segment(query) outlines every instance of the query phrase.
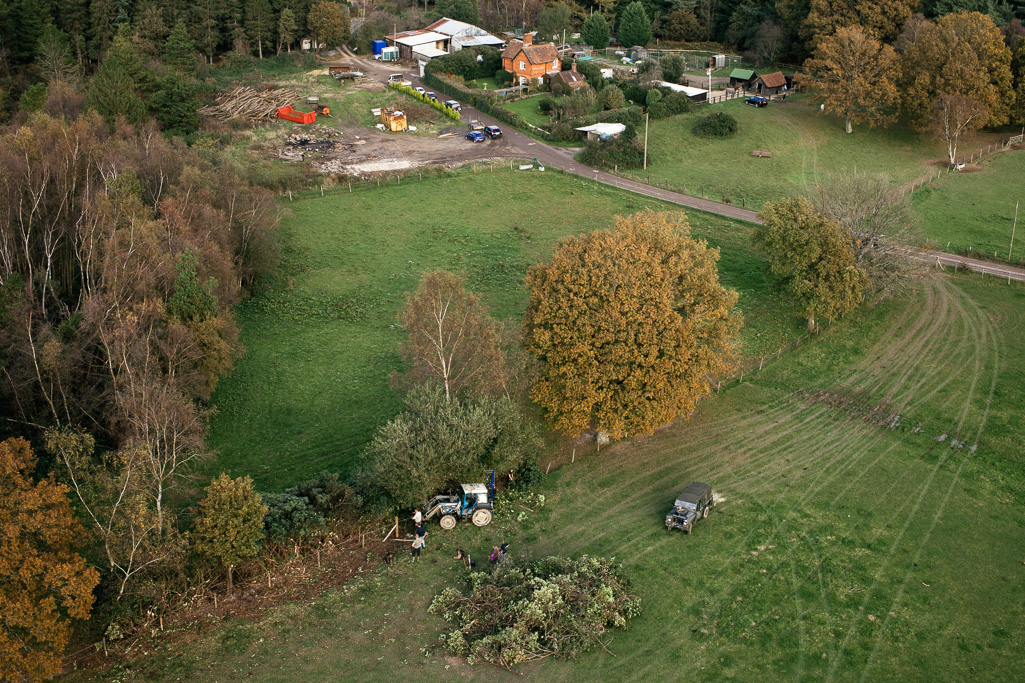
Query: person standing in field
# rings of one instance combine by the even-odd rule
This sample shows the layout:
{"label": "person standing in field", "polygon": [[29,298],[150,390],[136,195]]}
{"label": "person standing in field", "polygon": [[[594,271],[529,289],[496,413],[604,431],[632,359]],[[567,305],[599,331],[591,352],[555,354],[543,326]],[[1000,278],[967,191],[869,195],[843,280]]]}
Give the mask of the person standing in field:
{"label": "person standing in field", "polygon": [[423,537],[418,536],[414,538],[412,546],[412,556],[410,561],[411,563],[416,561],[419,559],[423,545]]}
{"label": "person standing in field", "polygon": [[426,536],[427,534],[425,527],[421,524],[418,524],[415,530],[415,534],[421,541],[421,547],[425,547]]}
{"label": "person standing in field", "polygon": [[414,523],[414,526],[420,526],[422,522],[422,514],[419,508],[414,508],[413,514],[411,518]]}

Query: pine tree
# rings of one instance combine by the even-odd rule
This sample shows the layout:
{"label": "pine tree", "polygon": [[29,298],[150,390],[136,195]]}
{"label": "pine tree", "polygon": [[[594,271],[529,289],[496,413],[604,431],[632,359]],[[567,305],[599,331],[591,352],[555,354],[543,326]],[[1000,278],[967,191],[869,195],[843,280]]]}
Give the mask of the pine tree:
{"label": "pine tree", "polygon": [[96,110],[111,127],[118,116],[122,116],[130,123],[140,123],[146,119],[146,107],[139,93],[140,84],[137,79],[147,73],[129,41],[124,35],[119,35],[115,39],[107,55],[100,64],[91,82],[86,100],[86,107]]}
{"label": "pine tree", "polygon": [[220,19],[223,7],[223,0],[196,0],[191,7],[189,27],[198,44],[210,63],[213,63],[213,56],[219,44],[220,38]]}
{"label": "pine tree", "polygon": [[[198,130],[199,122],[198,110],[200,106],[193,83],[188,81],[178,74],[172,74],[162,80],[160,88],[149,100],[149,105],[157,121],[166,134],[177,136],[183,136]],[[193,260],[192,281],[202,300],[207,303],[213,300],[212,296],[200,289],[195,279],[194,261]],[[208,306],[202,309],[209,313]],[[180,289],[174,295],[179,296]],[[176,291],[179,286],[176,281]]]}
{"label": "pine tree", "polygon": [[14,7],[14,27],[11,44],[14,60],[23,63],[27,63],[35,57],[37,46],[46,26],[50,21],[49,9],[42,0],[19,0]]}
{"label": "pine tree", "polygon": [[93,0],[90,6],[90,13],[91,39],[89,43],[89,52],[91,58],[98,58],[106,51],[114,36],[114,20],[116,12],[113,0]]}
{"label": "pine tree", "polygon": [[589,16],[585,21],[582,27],[581,36],[585,43],[596,49],[603,49],[608,46],[611,35],[610,27],[604,16],[600,13],[596,12]]}
{"label": "pine tree", "polygon": [[643,6],[640,2],[633,2],[623,11],[619,18],[619,24],[618,37],[621,44],[626,47],[637,46],[646,46],[652,39],[651,22],[646,13]]}
{"label": "pine tree", "polygon": [[295,15],[292,9],[286,7],[281,10],[278,25],[278,42],[277,51],[279,54],[283,43],[286,47],[290,54],[292,44],[295,39],[297,32],[297,23]]}
{"label": "pine tree", "polygon": [[189,31],[184,22],[180,18],[164,44],[164,56],[163,60],[166,65],[180,72],[193,73],[195,69],[196,53],[195,45],[189,36]]}
{"label": "pine tree", "polygon": [[259,59],[263,59],[262,46],[263,41],[271,39],[274,35],[275,29],[273,13],[269,0],[247,0],[245,7],[245,28],[250,39],[257,42]]}

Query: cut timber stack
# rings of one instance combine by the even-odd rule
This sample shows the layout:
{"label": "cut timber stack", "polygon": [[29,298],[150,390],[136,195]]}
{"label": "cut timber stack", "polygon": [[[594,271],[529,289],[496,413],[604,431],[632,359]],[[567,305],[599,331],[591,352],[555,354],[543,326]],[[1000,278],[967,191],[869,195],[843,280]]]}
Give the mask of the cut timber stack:
{"label": "cut timber stack", "polygon": [[294,88],[281,88],[263,91],[257,91],[251,88],[241,86],[221,93],[215,99],[216,104],[203,107],[198,111],[201,115],[214,117],[221,120],[244,119],[256,122],[277,118],[278,109],[291,105],[299,95]]}

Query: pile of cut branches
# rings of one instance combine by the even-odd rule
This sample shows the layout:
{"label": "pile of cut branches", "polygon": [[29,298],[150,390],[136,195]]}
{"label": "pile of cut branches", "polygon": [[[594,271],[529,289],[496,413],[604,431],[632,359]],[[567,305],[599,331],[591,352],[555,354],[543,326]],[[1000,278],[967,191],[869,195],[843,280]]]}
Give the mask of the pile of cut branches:
{"label": "pile of cut branches", "polygon": [[292,104],[299,95],[294,88],[279,88],[262,91],[258,91],[248,87],[240,86],[220,93],[215,99],[215,104],[202,107],[199,111],[201,115],[214,117],[224,121],[232,119],[244,119],[256,122],[276,118],[278,109]]}
{"label": "pile of cut branches", "polygon": [[467,595],[450,587],[435,597],[429,610],[459,627],[440,638],[452,652],[466,657],[470,664],[483,660],[508,668],[520,663],[550,657],[573,658],[597,644],[607,650],[603,637],[612,628],[626,628],[627,620],[640,612],[640,600],[626,591],[628,584],[619,567],[608,559],[583,556],[577,560],[554,556],[531,562],[524,567],[501,567],[492,573],[476,572],[469,575]]}

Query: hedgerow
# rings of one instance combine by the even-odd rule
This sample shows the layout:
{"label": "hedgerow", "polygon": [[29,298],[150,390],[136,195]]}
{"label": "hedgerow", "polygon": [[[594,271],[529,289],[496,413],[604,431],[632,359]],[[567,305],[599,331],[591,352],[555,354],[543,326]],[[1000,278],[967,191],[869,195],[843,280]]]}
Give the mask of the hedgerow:
{"label": "hedgerow", "polygon": [[403,85],[399,83],[390,83],[389,86],[394,89],[412,96],[437,110],[452,119],[458,121],[462,120],[460,111],[451,108],[442,102],[429,98],[425,95],[413,89],[411,86]]}

